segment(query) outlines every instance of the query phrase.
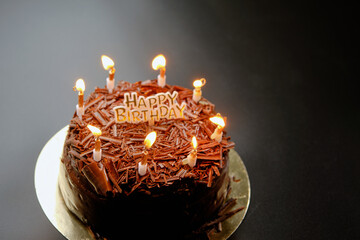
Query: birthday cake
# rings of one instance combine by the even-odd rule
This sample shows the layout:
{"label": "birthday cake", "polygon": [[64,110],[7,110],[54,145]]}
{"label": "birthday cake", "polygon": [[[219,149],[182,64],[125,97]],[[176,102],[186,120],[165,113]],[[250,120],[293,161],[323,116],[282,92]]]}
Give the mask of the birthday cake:
{"label": "birthday cake", "polygon": [[[67,208],[90,228],[96,239],[115,239],[130,234],[132,238],[181,239],[197,239],[208,238],[211,232],[221,230],[221,221],[242,209],[232,209],[235,200],[228,198],[230,187],[228,151],[235,146],[223,130],[226,120],[216,114],[214,105],[202,97],[194,100],[194,91],[186,88],[165,84],[159,87],[159,80],[148,80],[140,82],[132,83],[121,81],[111,88],[96,88],[86,100],[79,100],[78,111],[74,115],[70,122],[61,160],[59,179],[59,186]],[[211,118],[221,118],[222,126]]]}

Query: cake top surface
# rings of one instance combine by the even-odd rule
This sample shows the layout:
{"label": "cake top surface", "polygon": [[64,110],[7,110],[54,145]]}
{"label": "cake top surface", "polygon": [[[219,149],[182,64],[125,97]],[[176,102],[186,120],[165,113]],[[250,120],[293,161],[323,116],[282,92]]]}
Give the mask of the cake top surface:
{"label": "cake top surface", "polygon": [[[224,154],[235,145],[225,133],[220,143],[210,138],[217,126],[208,119],[216,115],[215,106],[203,97],[197,104],[192,99],[193,90],[177,86],[165,85],[165,87],[159,87],[154,79],[145,81],[133,83],[119,81],[112,94],[105,88],[96,88],[85,101],[85,111],[81,119],[75,114],[69,125],[69,133],[65,144],[68,148],[72,163],[79,172],[83,172],[87,168],[92,166],[96,163],[93,159],[93,151],[95,143],[94,137],[87,127],[88,124],[98,127],[102,132],[101,139],[102,160],[98,163],[103,165],[112,187],[112,192],[130,194],[134,191],[146,191],[151,188],[169,185],[183,178],[192,178],[196,181],[211,187],[213,179],[220,175],[220,171],[224,166]],[[129,93],[134,93],[145,98],[161,93],[173,93],[177,92],[176,102],[180,105],[186,103],[182,118],[172,119],[162,118],[152,124],[145,122],[130,123],[126,122],[117,123],[114,107],[124,106],[124,94]],[[138,164],[144,157],[144,138],[150,131],[156,131],[157,135],[156,141],[148,151],[148,173],[143,176],[138,175]],[[192,168],[182,162],[193,149],[191,141],[194,135],[198,141],[197,155],[197,164]]]}

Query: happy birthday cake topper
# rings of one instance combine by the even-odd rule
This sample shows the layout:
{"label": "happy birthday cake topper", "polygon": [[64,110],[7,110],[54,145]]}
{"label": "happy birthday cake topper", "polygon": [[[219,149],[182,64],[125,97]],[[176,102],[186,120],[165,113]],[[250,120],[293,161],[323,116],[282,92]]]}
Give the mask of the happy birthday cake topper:
{"label": "happy birthday cake topper", "polygon": [[124,95],[124,100],[123,105],[115,107],[113,109],[115,113],[115,121],[119,123],[127,122],[130,123],[148,122],[153,125],[155,121],[160,121],[160,119],[172,119],[185,118],[183,113],[186,106],[185,101],[180,104],[176,101],[178,94],[177,90],[172,93],[168,92],[164,93],[159,93],[155,95],[147,97],[142,96],[138,96],[136,92],[126,93]]}

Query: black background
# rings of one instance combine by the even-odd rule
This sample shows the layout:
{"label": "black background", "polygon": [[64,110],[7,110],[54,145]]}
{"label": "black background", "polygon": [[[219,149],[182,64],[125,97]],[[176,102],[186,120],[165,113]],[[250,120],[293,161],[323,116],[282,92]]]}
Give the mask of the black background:
{"label": "black background", "polygon": [[359,9],[347,2],[289,1],[75,1],[0,1],[0,160],[0,239],[64,239],[47,219],[37,200],[33,182],[35,164],[39,153],[50,137],[67,124],[73,113],[77,98],[71,87],[79,76],[86,80],[88,94],[96,86],[104,86],[106,74],[100,63],[101,53],[113,57],[117,69],[116,78],[132,82],[156,77],[157,73],[150,68],[151,59],[159,52],[167,57],[167,80],[169,84],[176,84],[191,88],[192,80],[204,76],[208,81],[202,94],[217,105],[217,111],[228,117],[227,130],[236,144],[236,151],[242,156],[249,173],[252,193],[250,207],[245,219],[231,239],[360,239],[358,225],[360,221],[359,206],[359,96],[357,63],[358,51],[355,35],[359,28],[356,22]]}

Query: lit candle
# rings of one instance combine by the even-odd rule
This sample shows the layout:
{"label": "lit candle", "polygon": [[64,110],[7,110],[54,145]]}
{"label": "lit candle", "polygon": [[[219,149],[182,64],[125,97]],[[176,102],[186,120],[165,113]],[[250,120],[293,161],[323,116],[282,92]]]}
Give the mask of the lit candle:
{"label": "lit candle", "polygon": [[195,89],[193,91],[193,101],[195,101],[197,103],[201,99],[202,95],[201,87],[205,85],[206,81],[206,79],[204,78],[200,78],[202,79],[196,80],[193,82],[193,85]]}
{"label": "lit candle", "polygon": [[156,139],[156,133],[155,131],[151,131],[146,137],[144,141],[145,148],[144,152],[143,150],[144,155],[143,159],[138,163],[138,171],[140,176],[144,176],[145,175],[147,171],[147,167],[148,151],[151,147],[155,141]]}
{"label": "lit candle", "polygon": [[109,76],[106,80],[107,84],[107,88],[110,94],[111,92],[112,94],[114,87],[114,79],[115,71],[116,71],[114,67],[114,62],[112,59],[105,55],[102,55],[101,58],[102,63],[105,70],[109,70]]}
{"label": "lit candle", "polygon": [[152,62],[152,67],[155,71],[156,70],[160,69],[160,73],[157,78],[158,82],[158,84],[160,87],[164,87],[166,84],[166,78],[165,74],[166,70],[165,65],[166,67],[166,60],[164,56],[160,54],[155,57]]}
{"label": "lit candle", "polygon": [[84,97],[85,85],[84,80],[80,78],[76,82],[76,84],[74,88],[73,87],[74,91],[79,91],[78,96],[78,104],[76,105],[76,109],[77,115],[80,119],[81,120],[82,120],[82,116],[84,113]]}
{"label": "lit candle", "polygon": [[210,118],[210,121],[216,124],[217,126],[217,127],[211,136],[211,139],[215,139],[216,141],[221,142],[223,133],[223,130],[225,126],[225,122],[224,120],[219,113],[215,116]]}
{"label": "lit candle", "polygon": [[189,154],[182,162],[184,165],[187,164],[192,168],[196,165],[197,157],[197,145],[198,147],[197,141],[195,136],[193,136],[192,139],[192,143],[193,149]]}
{"label": "lit candle", "polygon": [[87,125],[87,126],[90,130],[94,136],[95,138],[95,146],[93,150],[93,159],[98,162],[99,160],[100,162],[102,153],[100,137],[102,133],[100,129],[91,125]]}

